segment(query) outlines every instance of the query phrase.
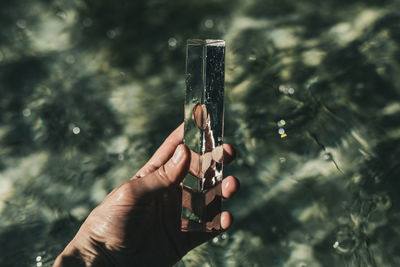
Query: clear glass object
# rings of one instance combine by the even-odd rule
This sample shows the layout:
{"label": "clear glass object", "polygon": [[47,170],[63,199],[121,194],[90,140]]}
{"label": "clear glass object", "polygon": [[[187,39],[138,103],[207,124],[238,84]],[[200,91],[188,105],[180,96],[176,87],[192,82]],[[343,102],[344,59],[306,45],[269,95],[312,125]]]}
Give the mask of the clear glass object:
{"label": "clear glass object", "polygon": [[221,230],[220,219],[222,195],[221,183],[223,178],[223,161],[224,87],[225,51],[225,40],[199,40],[188,40],[186,53],[186,85],[184,142],[193,152],[191,159],[191,171],[185,178],[183,182],[182,199],[182,231],[207,231],[211,232]]}

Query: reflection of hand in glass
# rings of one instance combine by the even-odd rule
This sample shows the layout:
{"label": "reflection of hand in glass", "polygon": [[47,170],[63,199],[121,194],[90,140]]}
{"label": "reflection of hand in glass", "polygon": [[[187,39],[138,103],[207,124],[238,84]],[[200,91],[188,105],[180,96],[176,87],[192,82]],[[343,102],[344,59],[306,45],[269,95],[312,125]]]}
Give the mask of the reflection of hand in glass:
{"label": "reflection of hand in glass", "polygon": [[196,104],[193,109],[193,114],[196,124],[200,130],[205,131],[209,123],[210,119],[208,114],[207,113],[206,105],[204,104]]}
{"label": "reflection of hand in glass", "polygon": [[201,184],[202,184],[201,188],[204,190],[212,187],[216,185],[217,180],[215,166],[215,162],[221,163],[223,159],[223,150],[222,146],[215,147],[215,142],[213,134],[211,127],[210,115],[205,104],[196,104],[193,110],[193,114],[195,122],[199,129],[203,131],[203,145],[202,149],[204,154],[201,157],[201,165],[202,165],[200,178],[202,178]]}
{"label": "reflection of hand in glass", "polygon": [[[182,232],[180,228],[181,218],[181,201],[182,191],[180,183],[189,171],[194,174],[199,167],[196,162],[190,160],[194,152],[190,151],[182,144],[183,136],[183,124],[169,136],[145,166],[130,180],[113,190],[98,207],[93,210],[83,224],[74,238],[57,258],[54,266],[169,266],[175,263],[191,249],[214,237],[217,233],[197,232]],[[222,181],[222,198],[229,198],[238,190],[239,184],[237,179],[231,176]],[[221,217],[221,227],[226,230],[232,223],[232,216],[227,212],[222,212]],[[232,160],[234,152],[231,146],[224,145],[225,164]]]}

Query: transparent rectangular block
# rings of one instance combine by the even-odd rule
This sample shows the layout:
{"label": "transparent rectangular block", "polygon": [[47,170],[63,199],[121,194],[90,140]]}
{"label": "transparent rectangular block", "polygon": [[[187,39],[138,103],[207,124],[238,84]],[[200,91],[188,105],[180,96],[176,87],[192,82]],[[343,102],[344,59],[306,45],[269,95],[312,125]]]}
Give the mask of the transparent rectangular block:
{"label": "transparent rectangular block", "polygon": [[224,85],[225,63],[225,41],[221,40],[195,40],[187,41],[186,68],[185,124],[184,131],[184,142],[192,152],[191,164],[194,168],[183,181],[182,200],[182,231],[203,231],[212,232],[221,230],[220,219],[222,196],[221,184],[223,177],[223,140],[224,112]]}

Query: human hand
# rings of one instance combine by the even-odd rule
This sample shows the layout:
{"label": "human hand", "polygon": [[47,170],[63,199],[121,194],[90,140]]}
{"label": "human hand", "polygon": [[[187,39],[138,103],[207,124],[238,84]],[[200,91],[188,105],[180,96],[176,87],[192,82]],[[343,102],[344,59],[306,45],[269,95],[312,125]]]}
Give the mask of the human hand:
{"label": "human hand", "polygon": [[[89,215],[73,239],[55,261],[54,266],[170,266],[174,264],[189,251],[195,247],[216,236],[219,233],[201,232],[182,232],[180,227],[181,221],[182,189],[180,184],[188,172],[196,173],[199,167],[191,158],[197,156],[194,152],[189,150],[183,143],[183,123],[169,136],[143,168],[132,178],[112,191]],[[229,176],[222,181],[222,195],[224,199],[230,198],[239,188],[239,182],[235,177]],[[232,223],[232,215],[228,212],[221,212],[221,226],[225,231]],[[230,145],[224,144],[224,164],[228,164],[234,157],[234,150]]]}

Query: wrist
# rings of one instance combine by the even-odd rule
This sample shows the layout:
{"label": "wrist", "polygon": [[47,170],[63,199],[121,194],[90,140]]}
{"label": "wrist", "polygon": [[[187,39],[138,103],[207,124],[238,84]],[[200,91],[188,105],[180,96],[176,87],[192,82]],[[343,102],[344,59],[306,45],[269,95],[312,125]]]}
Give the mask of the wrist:
{"label": "wrist", "polygon": [[60,255],[59,255],[54,263],[53,267],[65,267],[76,266],[78,267],[83,266],[110,266],[104,263],[104,255],[90,242],[85,238],[79,238],[79,231],[76,237],[69,243]]}
{"label": "wrist", "polygon": [[54,263],[53,267],[59,267],[78,266],[76,267],[85,266],[91,266],[91,265],[87,258],[82,251],[74,246],[71,242],[64,250],[56,259]]}

